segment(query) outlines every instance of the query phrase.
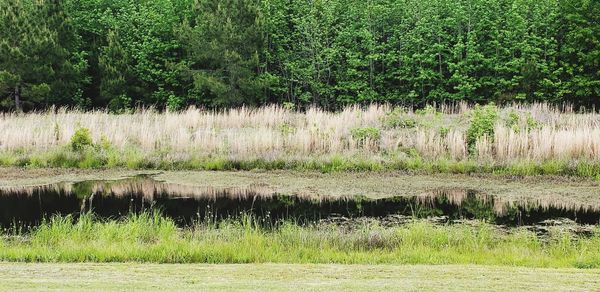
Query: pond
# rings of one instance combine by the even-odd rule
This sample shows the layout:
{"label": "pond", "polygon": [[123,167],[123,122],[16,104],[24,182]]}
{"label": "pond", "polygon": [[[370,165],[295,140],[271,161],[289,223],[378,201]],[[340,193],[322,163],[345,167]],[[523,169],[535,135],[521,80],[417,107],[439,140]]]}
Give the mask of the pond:
{"label": "pond", "polygon": [[263,222],[272,223],[282,220],[291,220],[300,224],[342,218],[388,218],[392,216],[409,216],[413,218],[437,218],[445,222],[466,219],[480,219],[491,223],[511,226],[532,225],[550,219],[567,218],[581,224],[598,224],[600,220],[600,206],[568,204],[560,200],[518,201],[506,201],[471,189],[434,189],[418,196],[400,196],[377,199],[362,197],[313,197],[298,195],[279,194],[266,186],[257,185],[246,188],[216,188],[174,184],[158,181],[143,175],[121,180],[107,181],[88,181],[73,183],[68,182],[41,186],[0,188],[0,226],[7,228],[13,226],[35,227],[44,219],[56,214],[77,216],[85,212],[92,212],[101,218],[117,218],[135,212],[158,210],[182,226],[200,222],[215,221],[249,215],[259,218]]}

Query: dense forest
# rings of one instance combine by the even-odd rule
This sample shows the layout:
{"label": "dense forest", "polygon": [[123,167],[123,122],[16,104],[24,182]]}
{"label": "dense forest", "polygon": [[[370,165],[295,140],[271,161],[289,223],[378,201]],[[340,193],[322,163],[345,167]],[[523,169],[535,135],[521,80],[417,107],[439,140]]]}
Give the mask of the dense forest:
{"label": "dense forest", "polygon": [[301,108],[312,104],[333,110],[349,104],[385,103],[422,105],[427,103],[457,101],[502,103],[516,101],[568,102],[578,105],[600,105],[600,1],[594,0],[0,0],[0,110],[22,110],[43,109],[52,105],[84,108],[108,108],[116,113],[142,106],[176,110],[192,105],[209,108],[278,103]]}

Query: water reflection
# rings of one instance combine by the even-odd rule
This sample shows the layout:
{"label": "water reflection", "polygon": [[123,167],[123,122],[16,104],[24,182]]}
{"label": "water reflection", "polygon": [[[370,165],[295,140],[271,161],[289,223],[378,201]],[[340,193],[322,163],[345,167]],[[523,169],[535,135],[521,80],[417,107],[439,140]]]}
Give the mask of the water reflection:
{"label": "water reflection", "polygon": [[15,224],[31,226],[39,224],[41,220],[55,214],[79,214],[90,211],[104,218],[117,218],[131,212],[158,209],[181,225],[185,225],[200,221],[217,220],[251,214],[271,222],[282,219],[293,220],[299,223],[312,222],[322,219],[344,217],[348,218],[363,217],[383,218],[392,215],[403,215],[417,217],[442,217],[448,220],[467,219],[480,219],[497,224],[516,225],[527,225],[554,218],[569,218],[579,223],[598,224],[600,219],[599,206],[577,204],[563,199],[541,198],[534,201],[507,201],[472,190],[464,189],[435,189],[414,197],[392,197],[380,199],[369,199],[365,197],[344,197],[293,195],[280,195],[267,185],[257,185],[246,188],[215,188],[175,184],[156,181],[146,176],[114,181],[90,181],[75,183],[62,183],[43,186],[0,188],[0,225],[7,227]]}

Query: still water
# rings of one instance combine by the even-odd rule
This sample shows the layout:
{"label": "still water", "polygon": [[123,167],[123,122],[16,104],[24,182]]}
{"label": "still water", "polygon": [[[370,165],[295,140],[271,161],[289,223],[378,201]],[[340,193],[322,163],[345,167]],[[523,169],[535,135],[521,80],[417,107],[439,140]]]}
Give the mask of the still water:
{"label": "still water", "polygon": [[492,223],[513,226],[535,224],[544,220],[558,218],[568,218],[583,224],[598,224],[600,220],[600,207],[585,205],[565,204],[559,200],[530,202],[504,202],[495,197],[467,189],[436,189],[418,196],[371,199],[364,197],[313,197],[279,194],[266,187],[232,188],[213,188],[174,184],[157,181],[148,176],[139,176],[127,179],[111,181],[88,181],[73,183],[61,183],[43,186],[0,188],[0,226],[7,228],[13,226],[35,226],[45,219],[57,214],[77,216],[85,212],[91,212],[102,218],[118,218],[134,212],[158,210],[183,226],[208,220],[219,220],[238,217],[242,214],[251,215],[264,221],[291,220],[301,224],[331,218],[356,218],[360,217],[381,218],[392,215],[402,215],[420,218],[441,217],[447,220],[470,219],[481,219]]}

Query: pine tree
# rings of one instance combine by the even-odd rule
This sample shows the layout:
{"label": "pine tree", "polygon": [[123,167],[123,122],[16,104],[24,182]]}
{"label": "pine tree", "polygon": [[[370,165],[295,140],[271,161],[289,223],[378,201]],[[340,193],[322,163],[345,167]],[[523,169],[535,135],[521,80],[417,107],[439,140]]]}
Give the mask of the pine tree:
{"label": "pine tree", "polygon": [[181,30],[180,40],[183,42],[189,64],[189,70],[193,79],[193,87],[190,92],[197,100],[212,107],[231,106],[246,104],[259,104],[264,99],[261,75],[264,69],[260,67],[264,58],[265,43],[262,32],[262,18],[257,2],[250,0],[199,0],[196,4],[197,17],[192,22],[184,24]]}
{"label": "pine tree", "polygon": [[120,42],[118,34],[110,30],[107,38],[108,44],[103,49],[99,58],[99,66],[101,74],[100,93],[101,98],[107,101],[110,109],[114,111],[130,110],[133,105],[133,101],[131,97],[135,92],[132,85],[134,81],[131,65],[132,61]]}
{"label": "pine tree", "polygon": [[68,23],[57,1],[0,0],[0,94],[5,97],[5,107],[7,96],[14,101],[14,108],[18,111],[22,111],[24,107],[33,108],[55,103],[56,99],[51,99],[52,96],[63,96],[67,100],[73,100],[85,78],[82,73],[86,65],[85,61],[75,53],[74,32],[68,28]]}
{"label": "pine tree", "polygon": [[47,27],[39,25],[39,20],[35,20],[37,7],[32,3],[21,0],[1,0],[0,5],[0,53],[0,88],[5,96],[11,96],[14,100],[14,108],[20,113],[23,108],[23,97],[27,95],[29,103],[36,102],[38,97],[50,91],[49,85],[44,82],[47,76],[53,74],[51,64],[45,62],[45,58],[36,58],[43,56],[45,48],[53,46],[52,32]]}

